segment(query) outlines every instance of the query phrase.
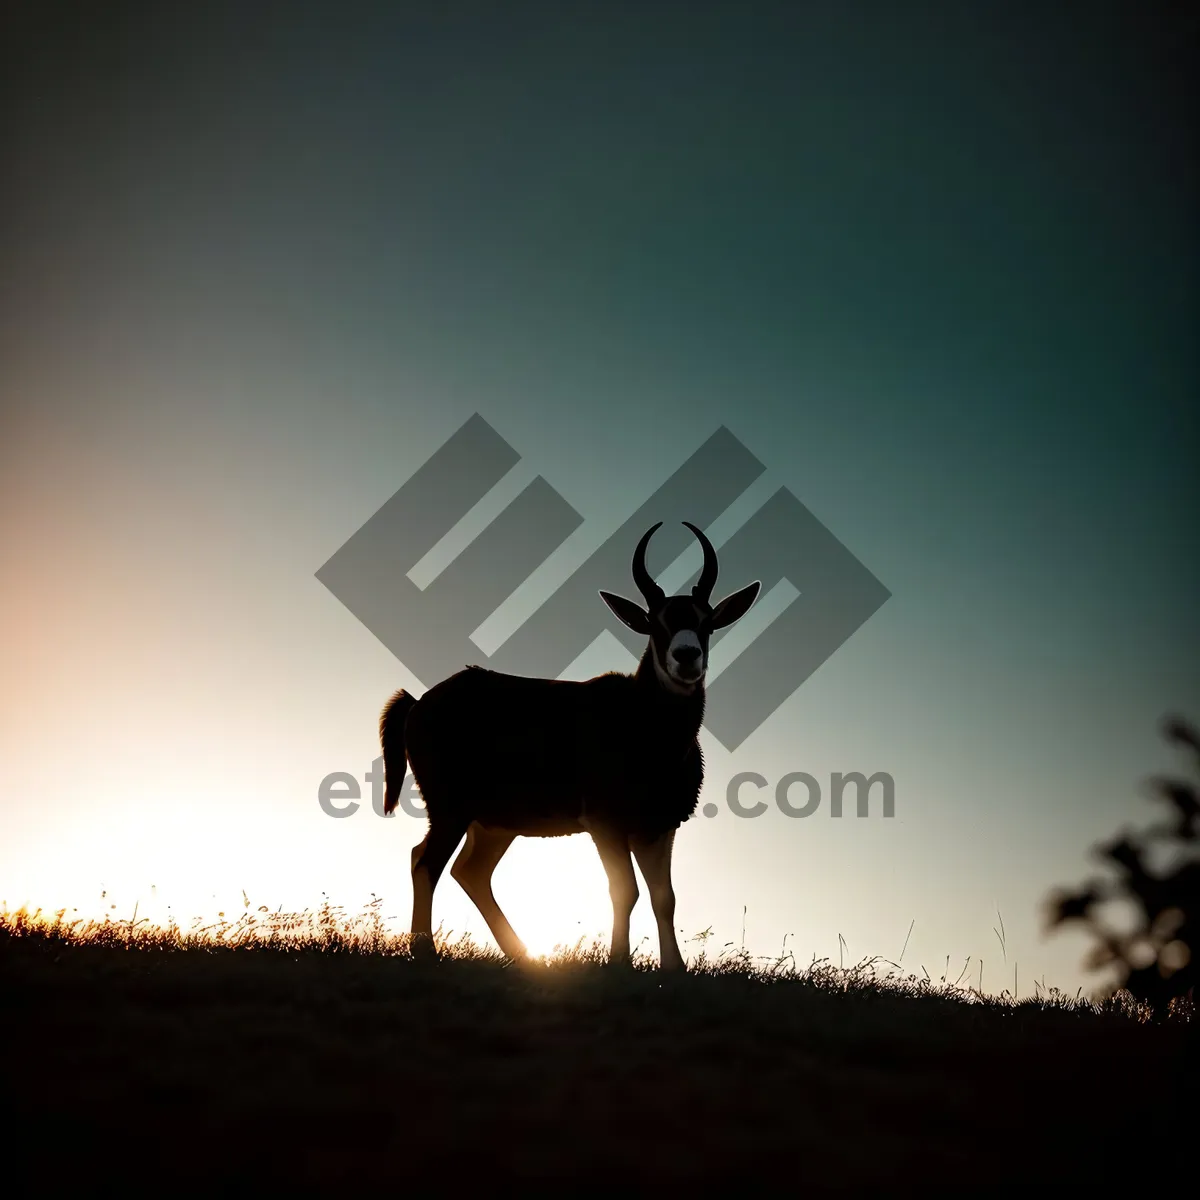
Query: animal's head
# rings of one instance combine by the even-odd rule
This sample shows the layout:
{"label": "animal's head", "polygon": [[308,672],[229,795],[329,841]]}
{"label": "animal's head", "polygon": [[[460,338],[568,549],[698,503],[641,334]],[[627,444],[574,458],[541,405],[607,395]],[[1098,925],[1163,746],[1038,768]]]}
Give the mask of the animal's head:
{"label": "animal's head", "polygon": [[636,633],[647,635],[657,677],[670,690],[687,694],[701,686],[707,669],[709,642],[711,632],[733,624],[750,609],[760,589],[760,581],[756,581],[727,596],[714,605],[709,602],[717,578],[718,566],[716,551],[704,533],[690,522],[683,522],[700,541],[704,554],[704,564],[699,579],[689,595],[667,597],[647,571],[644,554],[651,537],[661,525],[660,521],[643,536],[634,554],[632,566],[633,578],[646,603],[645,609],[629,599],[604,591],[599,594],[619,620]]}

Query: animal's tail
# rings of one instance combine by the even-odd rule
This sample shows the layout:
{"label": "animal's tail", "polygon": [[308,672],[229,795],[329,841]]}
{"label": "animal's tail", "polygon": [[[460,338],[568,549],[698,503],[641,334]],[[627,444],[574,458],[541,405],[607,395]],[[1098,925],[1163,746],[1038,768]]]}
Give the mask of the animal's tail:
{"label": "animal's tail", "polygon": [[418,700],[403,690],[399,690],[389,700],[382,712],[379,725],[380,740],[383,753],[385,776],[385,794],[384,815],[391,815],[396,808],[405,777],[407,766],[405,739],[405,725],[407,716]]}

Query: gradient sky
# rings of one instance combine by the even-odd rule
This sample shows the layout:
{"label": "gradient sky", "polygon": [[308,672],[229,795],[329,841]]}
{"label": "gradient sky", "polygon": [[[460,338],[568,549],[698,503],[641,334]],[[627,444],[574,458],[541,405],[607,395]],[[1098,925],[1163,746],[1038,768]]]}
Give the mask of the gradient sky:
{"label": "gradient sky", "polygon": [[[1039,907],[1048,889],[1091,874],[1090,844],[1154,813],[1137,791],[1147,774],[1177,765],[1157,734],[1167,711],[1200,716],[1196,609],[1197,181],[1181,15],[1149,4],[614,5],[116,6],[100,16],[10,15],[3,270],[0,274],[0,536],[3,540],[0,899],[187,916],[234,904],[362,903],[375,892],[406,927],[417,820],[324,816],[316,792],[326,773],[369,769],[379,708],[393,689],[417,683],[314,577],[314,571],[476,410],[586,518],[540,576],[547,587],[583,559],[722,423],[768,466],[759,500],[782,484],[796,494],[893,593],[882,609],[732,756],[709,738],[707,794],[723,812],[685,825],[677,844],[678,925],[761,952],[833,957],[898,956],[935,974],[984,957],[984,983],[1085,985],[1080,937],[1042,937]],[[592,847],[578,839],[518,843],[496,873],[497,898],[532,945],[607,929],[608,893]],[[896,817],[738,820],[723,807],[724,783],[734,771],[889,771],[896,781]],[[435,897],[435,925],[487,931],[449,878]],[[601,638],[571,675],[632,665],[613,639]],[[634,915],[634,940],[654,930],[644,898]],[[992,927],[1005,919],[1006,965]],[[730,512],[722,537],[754,510]]]}

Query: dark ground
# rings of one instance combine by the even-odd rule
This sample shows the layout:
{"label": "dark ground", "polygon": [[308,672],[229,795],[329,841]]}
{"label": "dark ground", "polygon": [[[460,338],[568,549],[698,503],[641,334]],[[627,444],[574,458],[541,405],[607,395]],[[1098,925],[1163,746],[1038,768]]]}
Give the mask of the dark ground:
{"label": "dark ground", "polygon": [[1186,1133],[1190,1154],[1182,1180],[1195,1175],[1195,1023],[1154,1025],[1121,1014],[1026,1005],[1016,1007],[824,987],[801,980],[766,982],[741,973],[673,978],[588,964],[523,969],[481,960],[416,964],[404,957],[315,951],[126,949],[0,934],[10,1162],[36,1191],[83,1186],[167,1192],[227,1185],[330,1190],[513,1180],[618,1187],[624,1192],[773,1183],[796,1191],[1005,1192],[1113,1185],[1138,1177],[1141,1194],[1168,1190],[1166,1175]]}

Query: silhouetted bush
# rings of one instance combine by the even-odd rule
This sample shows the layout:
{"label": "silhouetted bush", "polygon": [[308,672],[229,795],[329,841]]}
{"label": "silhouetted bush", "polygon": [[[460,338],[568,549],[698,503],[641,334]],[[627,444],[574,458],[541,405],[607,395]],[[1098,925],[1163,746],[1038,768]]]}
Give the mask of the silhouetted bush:
{"label": "silhouetted bush", "polygon": [[[1050,898],[1050,927],[1084,921],[1098,941],[1087,962],[1093,969],[1116,968],[1118,986],[1162,1016],[1174,1012],[1191,1016],[1197,970],[1200,911],[1200,786],[1173,779],[1158,778],[1151,781],[1154,797],[1172,807],[1173,818],[1137,833],[1122,833],[1096,851],[1116,872],[1116,880],[1090,881],[1075,891],[1059,891]],[[1169,719],[1164,726],[1165,738],[1188,751],[1195,767],[1200,769],[1200,732],[1180,719]],[[1128,932],[1116,932],[1099,914],[1104,905],[1120,900],[1131,901],[1136,911],[1136,926]],[[1151,857],[1162,858],[1164,850],[1171,852],[1169,865],[1161,870],[1152,869]]]}

